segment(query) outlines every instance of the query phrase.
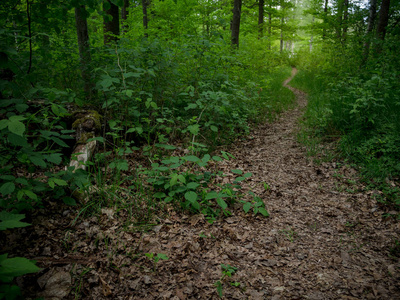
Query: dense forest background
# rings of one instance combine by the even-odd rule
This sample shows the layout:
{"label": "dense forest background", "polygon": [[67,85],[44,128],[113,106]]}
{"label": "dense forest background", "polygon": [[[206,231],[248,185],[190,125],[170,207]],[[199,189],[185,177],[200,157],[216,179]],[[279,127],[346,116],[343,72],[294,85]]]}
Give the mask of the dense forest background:
{"label": "dense forest background", "polygon": [[[281,85],[294,66],[300,70],[293,84],[309,93],[309,103],[299,136],[311,156],[324,151],[324,143],[334,144],[336,150],[327,152],[323,159],[342,158],[358,167],[363,179],[371,189],[380,189],[379,200],[397,209],[400,204],[399,190],[400,160],[400,5],[398,0],[366,1],[335,0],[279,1],[271,0],[162,0],[129,1],[125,0],[45,1],[37,0],[15,1],[3,0],[0,4],[0,154],[0,230],[30,225],[20,221],[24,216],[53,202],[78,206],[82,214],[119,202],[131,210],[133,223],[149,222],[161,203],[178,203],[178,207],[205,214],[210,220],[224,214],[229,201],[237,192],[236,186],[224,186],[221,193],[208,190],[204,182],[212,182],[213,172],[198,171],[230,157],[228,152],[214,153],[248,134],[257,123],[271,120],[294,104],[292,93]],[[71,164],[87,146],[94,157],[79,169]],[[36,270],[26,261],[22,261],[28,272]],[[237,184],[252,174],[239,174]],[[2,280],[6,282],[22,273],[17,273]],[[74,153],[75,144],[85,146]],[[267,215],[261,206],[257,212]],[[2,255],[0,261],[7,261],[7,256]]]}

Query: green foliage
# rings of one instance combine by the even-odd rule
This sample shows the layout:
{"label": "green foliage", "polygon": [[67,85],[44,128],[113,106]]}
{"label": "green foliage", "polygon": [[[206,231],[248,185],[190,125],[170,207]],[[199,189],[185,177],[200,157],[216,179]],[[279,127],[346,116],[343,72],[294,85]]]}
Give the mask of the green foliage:
{"label": "green foliage", "polygon": [[[22,295],[20,289],[17,285],[13,285],[12,282],[15,277],[21,276],[30,273],[34,273],[40,270],[35,264],[35,262],[22,257],[8,258],[8,254],[2,254],[0,257],[0,299],[15,299]],[[31,224],[19,221],[26,216],[22,214],[14,214],[3,211],[0,214],[0,230],[5,230],[13,228],[17,228],[29,226]]]}
{"label": "green foliage", "polygon": [[[359,165],[362,176],[371,188],[377,188],[381,190],[383,196],[379,200],[398,207],[400,203],[397,183],[400,177],[400,167],[398,159],[400,155],[400,107],[398,99],[400,98],[400,89],[398,67],[400,63],[398,59],[392,56],[393,47],[398,49],[398,45],[389,40],[384,44],[389,47],[381,51],[381,56],[371,56],[365,68],[352,70],[348,67],[361,62],[357,59],[348,65],[340,60],[333,64],[329,62],[329,54],[322,60],[321,53],[317,52],[303,61],[305,70],[299,73],[292,83],[309,91],[309,104],[305,116],[305,126],[303,133],[305,141],[315,140],[336,141],[341,156]],[[357,57],[357,54],[348,49],[344,56]],[[312,64],[307,60],[311,58],[320,63],[319,65]]]}
{"label": "green foliage", "polygon": [[162,260],[166,260],[170,259],[166,255],[162,253],[158,253],[156,256],[155,253],[145,253],[145,256],[149,258],[153,263],[153,271],[156,272],[156,266],[158,262],[158,261]]}
{"label": "green foliage", "polygon": [[[221,269],[222,275],[220,279],[214,283],[214,286],[216,286],[218,295],[221,299],[223,296],[223,280],[227,277],[232,277],[236,272],[238,268],[236,267],[231,266],[228,264],[221,264]],[[240,286],[240,283],[236,282],[231,283],[232,286]]]}

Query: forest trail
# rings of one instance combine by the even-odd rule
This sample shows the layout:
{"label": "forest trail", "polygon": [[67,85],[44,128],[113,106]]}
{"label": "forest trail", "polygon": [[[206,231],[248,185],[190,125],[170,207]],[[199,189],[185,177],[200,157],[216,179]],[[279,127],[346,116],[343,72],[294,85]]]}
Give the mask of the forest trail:
{"label": "forest trail", "polygon": [[[69,274],[73,274],[73,289],[83,299],[218,299],[216,283],[221,277],[221,263],[238,268],[236,273],[222,280],[224,299],[400,299],[400,276],[398,259],[390,257],[389,249],[399,237],[399,223],[389,218],[383,219],[372,192],[361,192],[353,181],[356,175],[355,171],[338,163],[330,162],[317,165],[307,158],[305,148],[297,142],[298,121],[307,103],[306,94],[287,85],[297,72],[293,68],[292,76],[283,84],[294,92],[297,98],[297,106],[281,114],[278,120],[255,128],[245,142],[238,142],[228,150],[237,159],[221,162],[225,173],[235,177],[229,170],[238,169],[254,174],[246,184],[264,201],[270,214],[268,218],[247,214],[239,207],[233,211],[233,215],[210,224],[200,215],[189,216],[171,210],[167,219],[160,219],[158,225],[146,232],[131,230],[124,225],[124,211],[104,208],[100,217],[79,218],[78,223],[70,227],[72,215],[68,211],[34,226],[34,232],[28,237],[29,251],[44,268],[37,283],[45,290],[39,294],[48,298],[55,293],[64,291],[64,296],[50,299],[74,299]],[[160,260],[156,265],[156,273],[152,262],[142,253],[162,253],[168,256],[169,260]],[[269,189],[264,188],[263,183],[268,184]],[[43,233],[48,232],[47,240]]]}

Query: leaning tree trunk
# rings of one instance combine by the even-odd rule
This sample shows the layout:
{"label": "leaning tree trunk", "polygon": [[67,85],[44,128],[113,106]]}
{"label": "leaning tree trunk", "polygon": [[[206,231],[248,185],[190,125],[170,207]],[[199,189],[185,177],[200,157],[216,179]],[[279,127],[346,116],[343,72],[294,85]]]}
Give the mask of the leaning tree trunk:
{"label": "leaning tree trunk", "polygon": [[94,86],[91,81],[90,70],[91,57],[89,49],[89,39],[87,21],[87,15],[86,10],[84,5],[75,8],[75,17],[77,33],[78,44],[79,48],[80,62],[80,66],[83,82],[84,80],[84,90],[87,98],[91,98]]}
{"label": "leaning tree trunk", "polygon": [[119,7],[111,2],[112,1],[108,0],[103,3],[103,8],[106,14],[106,16],[104,19],[104,44],[106,45],[114,41],[117,41],[119,36],[120,31],[119,30]]}
{"label": "leaning tree trunk", "polygon": [[231,43],[234,48],[239,48],[239,40],[240,24],[241,14],[242,0],[234,0],[233,15],[231,31]]}

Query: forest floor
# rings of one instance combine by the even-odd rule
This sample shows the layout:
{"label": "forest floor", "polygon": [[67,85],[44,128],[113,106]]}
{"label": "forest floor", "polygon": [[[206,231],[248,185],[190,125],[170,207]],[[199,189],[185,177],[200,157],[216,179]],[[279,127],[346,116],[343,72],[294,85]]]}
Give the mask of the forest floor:
{"label": "forest floor", "polygon": [[[128,230],[124,224],[123,212],[110,208],[102,209],[101,215],[79,219],[72,227],[71,222],[78,216],[72,209],[55,210],[54,214],[38,218],[30,229],[25,229],[24,242],[16,235],[8,235],[5,246],[11,250],[19,242],[19,255],[38,260],[38,265],[44,269],[39,273],[23,277],[19,282],[33,297],[40,296],[49,299],[219,299],[215,283],[222,277],[221,264],[237,267],[236,273],[221,280],[224,299],[400,299],[400,260],[391,254],[396,241],[400,240],[400,223],[393,218],[384,218],[385,209],[374,200],[375,191],[365,191],[358,181],[356,171],[340,162],[323,162],[318,164],[306,155],[306,148],[297,142],[298,123],[307,103],[303,92],[288,86],[297,96],[297,107],[283,113],[274,123],[266,123],[254,129],[246,140],[233,144],[229,151],[236,159],[220,163],[228,174],[232,168],[254,173],[246,184],[263,199],[270,214],[268,218],[244,213],[242,209],[234,209],[231,216],[209,223],[200,215],[192,215],[171,211],[168,216],[147,232]],[[161,260],[154,266],[145,253],[161,253],[168,256],[168,260]],[[269,185],[269,190],[263,187],[263,181]],[[284,84],[288,83],[295,74],[296,70]]]}

